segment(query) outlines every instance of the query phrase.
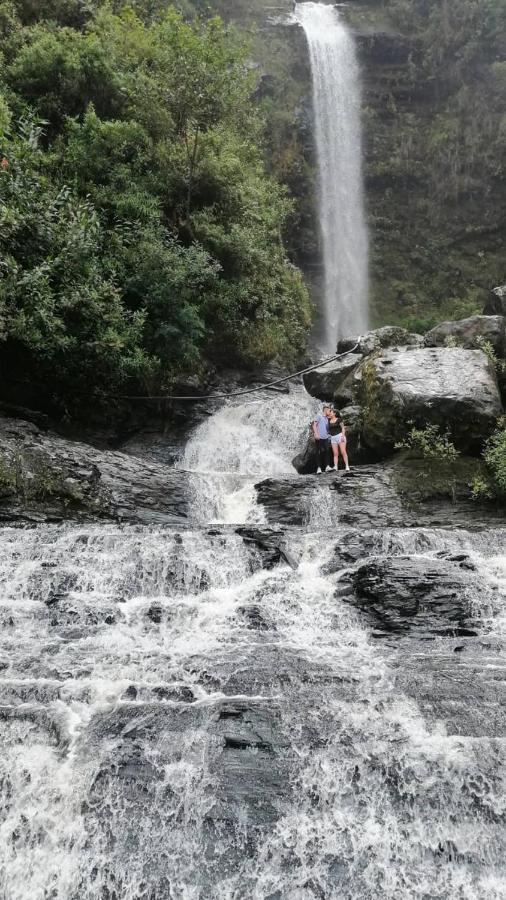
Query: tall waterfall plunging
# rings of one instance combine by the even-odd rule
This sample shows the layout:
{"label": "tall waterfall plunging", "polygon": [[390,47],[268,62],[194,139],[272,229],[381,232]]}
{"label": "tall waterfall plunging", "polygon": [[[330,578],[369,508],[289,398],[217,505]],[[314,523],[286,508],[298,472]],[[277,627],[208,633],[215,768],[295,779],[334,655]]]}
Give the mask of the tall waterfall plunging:
{"label": "tall waterfall plunging", "polygon": [[353,38],[334,7],[307,1],[296,6],[295,17],[302,26],[308,40],[313,82],[313,98],[319,174],[319,209],[324,269],[324,291],[320,346],[323,351],[334,352],[338,338],[362,333],[368,326],[368,237],[365,219],[362,165],[362,148],[360,110],[360,77]]}

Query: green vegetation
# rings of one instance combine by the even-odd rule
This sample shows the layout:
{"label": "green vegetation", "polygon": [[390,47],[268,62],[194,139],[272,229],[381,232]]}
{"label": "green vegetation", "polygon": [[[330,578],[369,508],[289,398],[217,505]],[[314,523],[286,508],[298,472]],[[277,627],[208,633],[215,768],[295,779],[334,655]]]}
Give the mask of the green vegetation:
{"label": "green vegetation", "polygon": [[506,498],[506,418],[500,421],[497,429],[487,443],[484,453],[484,458],[490,472],[495,493],[501,497]]}
{"label": "green vegetation", "polygon": [[413,426],[404,439],[396,444],[396,449],[403,449],[408,450],[411,455],[425,459],[433,459],[454,461],[460,456],[459,452],[455,447],[451,440],[449,432],[442,432],[439,426],[434,424],[429,424],[422,428],[418,428]]}
{"label": "green vegetation", "polygon": [[1,69],[0,88],[0,330],[3,394],[23,380],[33,383],[60,408],[74,409],[84,395],[95,402],[116,391],[165,391],[179,378],[221,365],[256,366],[276,357],[290,362],[303,352],[310,316],[309,299],[298,270],[288,262],[281,235],[294,209],[285,189],[266,170],[264,159],[264,121],[251,98],[258,78],[248,64],[248,47],[238,33],[215,18],[185,22],[180,12],[164,3],[109,4],[85,4],[77,0],[0,0]]}
{"label": "green vegetation", "polygon": [[504,114],[506,99],[506,62],[503,43],[506,30],[506,5],[503,0],[384,0],[380,8],[363,10],[362,19],[375,21],[378,15],[394,34],[389,46],[396,61],[393,65],[382,57],[381,36],[363,42],[364,61],[369,70],[365,93],[366,167],[373,238],[373,314],[378,325],[388,321],[420,332],[445,319],[458,318],[481,311],[488,290],[504,280],[504,243],[506,196],[506,121]]}
{"label": "green vegetation", "polygon": [[488,480],[484,462],[478,459],[460,456],[456,459],[439,459],[436,466],[433,458],[415,458],[409,453],[397,456],[393,467],[395,487],[405,501],[414,505],[420,502],[444,498],[456,502],[474,499],[489,500],[487,493],[476,494],[474,487]]}
{"label": "green vegetation", "polygon": [[498,422],[497,428],[486,444],[483,454],[483,458],[485,465],[484,471],[475,476],[471,483],[472,495],[474,499],[479,500],[484,499],[500,501],[506,500],[506,418],[502,417]]}
{"label": "green vegetation", "polygon": [[476,345],[478,349],[482,350],[492,363],[496,372],[498,382],[501,393],[503,397],[506,397],[506,359],[500,358],[495,351],[494,347],[491,342],[486,340],[483,336],[478,336],[476,340]]}

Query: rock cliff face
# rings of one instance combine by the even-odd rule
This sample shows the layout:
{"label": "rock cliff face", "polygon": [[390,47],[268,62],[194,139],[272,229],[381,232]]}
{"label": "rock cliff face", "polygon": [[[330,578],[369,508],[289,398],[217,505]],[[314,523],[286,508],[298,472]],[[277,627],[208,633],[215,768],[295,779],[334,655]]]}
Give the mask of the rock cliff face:
{"label": "rock cliff face", "polygon": [[[464,20],[459,2],[451,4],[455,21],[435,25],[444,4],[431,2],[424,4],[402,4],[389,0],[383,4],[347,3],[344,13],[356,30],[364,81],[365,172],[372,241],[372,312],[378,324],[386,321],[408,323],[409,327],[424,328],[444,318],[480,311],[489,290],[505,276],[501,257],[505,226],[505,184],[497,169],[483,161],[485,154],[500,159],[500,90],[494,68],[493,39],[480,48],[476,42],[477,31],[488,28],[487,13],[483,7],[474,20]],[[468,59],[457,72],[459,55]],[[487,125],[484,121],[485,105],[490,114]]]}

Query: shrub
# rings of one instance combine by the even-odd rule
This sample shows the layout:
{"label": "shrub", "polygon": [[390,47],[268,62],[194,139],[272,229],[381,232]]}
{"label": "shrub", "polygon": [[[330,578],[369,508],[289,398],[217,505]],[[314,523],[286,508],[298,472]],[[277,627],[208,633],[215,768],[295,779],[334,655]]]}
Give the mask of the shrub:
{"label": "shrub", "polygon": [[492,363],[495,369],[500,386],[506,385],[506,360],[499,358],[496,353],[492,343],[480,335],[476,339],[476,345],[478,349],[482,350]]}
{"label": "shrub", "polygon": [[485,478],[481,475],[475,475],[469,486],[471,490],[472,499],[476,500],[493,499],[494,495],[493,489],[490,481]]}
{"label": "shrub", "polygon": [[441,432],[440,427],[434,424],[429,424],[422,428],[413,427],[406,437],[401,441],[396,444],[396,449],[406,449],[416,456],[420,456],[425,459],[435,459],[456,460],[460,455],[458,451],[451,440],[449,432]]}
{"label": "shrub", "polygon": [[497,429],[487,443],[484,453],[484,458],[490,472],[496,493],[500,496],[506,496],[506,416],[499,420]]}

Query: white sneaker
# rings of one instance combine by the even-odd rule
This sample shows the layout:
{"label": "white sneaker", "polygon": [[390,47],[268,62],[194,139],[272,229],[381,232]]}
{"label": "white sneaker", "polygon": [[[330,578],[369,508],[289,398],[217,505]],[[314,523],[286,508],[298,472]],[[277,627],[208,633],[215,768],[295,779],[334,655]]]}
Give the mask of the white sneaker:
{"label": "white sneaker", "polygon": [[318,467],[316,475],[317,474],[322,474],[322,469],[319,467]]}
{"label": "white sneaker", "polygon": [[349,466],[347,466],[345,470],[345,471],[349,472],[351,471]]}
{"label": "white sneaker", "polygon": [[333,469],[334,468],[329,465],[328,464],[325,471],[328,472],[332,471]]}
{"label": "white sneaker", "polygon": [[338,470],[338,466],[334,466],[333,468],[334,469],[332,470],[337,472]]}

